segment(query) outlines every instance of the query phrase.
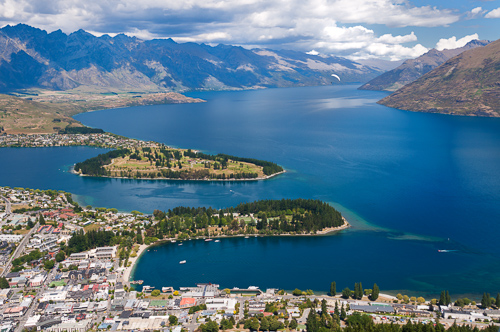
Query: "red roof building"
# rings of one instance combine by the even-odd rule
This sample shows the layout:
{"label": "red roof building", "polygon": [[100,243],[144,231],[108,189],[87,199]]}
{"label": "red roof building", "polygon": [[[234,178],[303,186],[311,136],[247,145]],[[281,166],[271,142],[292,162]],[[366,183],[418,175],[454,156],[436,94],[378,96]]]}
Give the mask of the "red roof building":
{"label": "red roof building", "polygon": [[192,298],[182,298],[180,304],[180,308],[186,308],[191,307],[196,305],[196,299]]}

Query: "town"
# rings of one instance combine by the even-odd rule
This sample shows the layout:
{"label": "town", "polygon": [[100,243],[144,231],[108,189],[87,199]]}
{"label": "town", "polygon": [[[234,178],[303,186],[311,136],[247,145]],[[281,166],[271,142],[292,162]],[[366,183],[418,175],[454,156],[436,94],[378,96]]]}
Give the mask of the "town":
{"label": "town", "polygon": [[90,146],[104,148],[111,148],[115,149],[122,148],[153,147],[159,146],[159,143],[137,140],[102,132],[103,133],[59,134],[6,134],[0,135],[0,147],[42,147],[65,146]]}
{"label": "town", "polygon": [[[137,211],[122,213],[114,209],[83,207],[74,202],[71,194],[53,190],[37,190],[21,188],[0,187],[0,289],[1,331],[41,330],[59,332],[98,330],[127,331],[135,330],[174,331],[261,330],[292,330],[313,332],[317,330],[312,323],[322,316],[332,329],[345,327],[366,316],[375,324],[389,323],[403,325],[409,322],[416,324],[442,324],[445,328],[463,324],[482,329],[500,325],[500,295],[494,298],[485,293],[480,304],[464,298],[452,302],[448,292],[443,291],[440,299],[427,300],[400,294],[393,296],[380,293],[376,284],[370,289],[363,289],[361,283],[356,283],[352,292],[348,287],[337,293],[336,284],[326,285],[324,294],[315,294],[310,290],[261,289],[251,285],[247,289],[223,288],[214,283],[190,285],[176,289],[168,285],[168,278],[161,290],[129,279],[135,262],[149,245],[160,240],[148,235],[147,230],[160,221],[155,214],[144,214]],[[177,236],[166,239],[171,242],[183,240]],[[205,239],[203,232],[192,237]]]}

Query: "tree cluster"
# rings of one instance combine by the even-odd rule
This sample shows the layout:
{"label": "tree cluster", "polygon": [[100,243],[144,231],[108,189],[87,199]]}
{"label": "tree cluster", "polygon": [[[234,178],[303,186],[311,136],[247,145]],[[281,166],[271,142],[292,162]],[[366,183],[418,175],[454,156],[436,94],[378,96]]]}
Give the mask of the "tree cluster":
{"label": "tree cluster", "polygon": [[129,154],[131,150],[125,149],[117,149],[97,156],[76,164],[74,168],[76,172],[80,172],[83,174],[95,176],[108,176],[109,172],[104,166],[110,164],[113,159],[125,156]]}

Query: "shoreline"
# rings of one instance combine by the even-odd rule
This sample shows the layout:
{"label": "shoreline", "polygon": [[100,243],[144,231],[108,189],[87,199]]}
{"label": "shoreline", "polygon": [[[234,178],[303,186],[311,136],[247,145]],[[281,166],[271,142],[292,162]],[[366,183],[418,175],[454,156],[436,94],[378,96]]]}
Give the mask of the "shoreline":
{"label": "shoreline", "polygon": [[[342,216],[344,223],[343,225],[336,227],[327,228],[320,231],[316,233],[306,234],[289,234],[291,233],[283,234],[268,235],[252,234],[246,234],[224,235],[213,236],[210,238],[215,239],[231,238],[251,236],[258,237],[270,237],[293,236],[325,236],[350,228],[351,224],[347,220],[346,218]],[[150,248],[173,240],[177,240],[177,238],[170,238],[168,239],[163,239],[149,245],[142,244],[137,254],[137,257],[135,257],[130,260],[132,263],[130,267],[126,268],[122,274],[122,279],[123,283],[130,284],[130,279],[135,273],[136,265],[139,259],[146,250]],[[199,238],[190,238],[193,240],[203,240],[207,237],[201,237]],[[181,241],[187,241],[187,239]]]}
{"label": "shoreline", "polygon": [[136,264],[139,259],[145,251],[149,246],[144,244],[140,245],[140,246],[136,257],[133,257],[129,258],[129,262],[131,262],[131,265],[123,270],[121,277],[122,279],[122,283],[128,285],[130,284],[130,279],[134,272],[136,267]]}
{"label": "shoreline", "polygon": [[153,178],[146,178],[148,177],[140,178],[121,177],[109,176],[96,176],[84,174],[77,173],[74,169],[74,164],[71,168],[70,172],[73,174],[84,177],[103,178],[118,179],[141,180],[158,180],[181,181],[205,181],[210,182],[208,181],[221,182],[229,182],[233,181],[237,182],[242,181],[253,181],[266,180],[285,173],[287,172],[286,170],[276,173],[267,176],[254,178],[244,179],[190,179],[168,178],[159,177]]}

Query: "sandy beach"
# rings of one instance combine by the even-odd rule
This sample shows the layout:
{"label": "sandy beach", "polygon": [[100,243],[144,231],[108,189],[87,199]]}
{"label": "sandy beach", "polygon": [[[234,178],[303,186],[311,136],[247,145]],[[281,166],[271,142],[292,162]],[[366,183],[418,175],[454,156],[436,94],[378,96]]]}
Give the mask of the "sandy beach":
{"label": "sandy beach", "polygon": [[122,274],[122,280],[123,284],[128,284],[129,282],[130,275],[134,267],[136,262],[140,257],[144,251],[144,250],[150,246],[143,244],[140,246],[136,257],[131,257],[129,258],[129,262],[131,262],[131,265],[124,270]]}
{"label": "sandy beach", "polygon": [[342,217],[344,224],[340,226],[336,227],[326,228],[322,230],[317,232],[316,235],[322,235],[338,231],[349,228],[350,226],[349,222],[343,217]]}

